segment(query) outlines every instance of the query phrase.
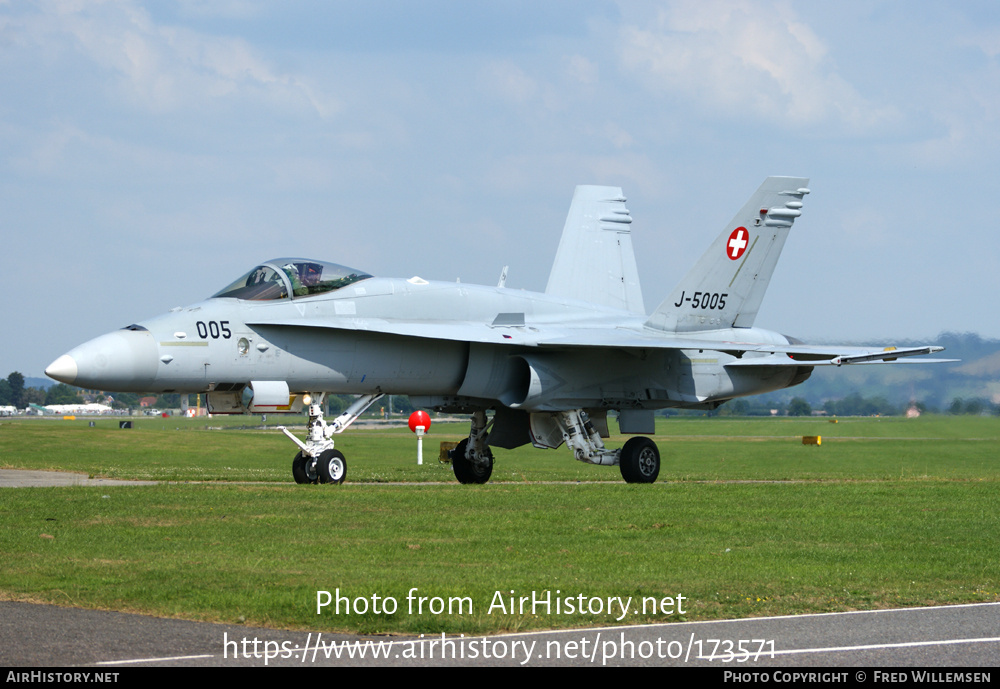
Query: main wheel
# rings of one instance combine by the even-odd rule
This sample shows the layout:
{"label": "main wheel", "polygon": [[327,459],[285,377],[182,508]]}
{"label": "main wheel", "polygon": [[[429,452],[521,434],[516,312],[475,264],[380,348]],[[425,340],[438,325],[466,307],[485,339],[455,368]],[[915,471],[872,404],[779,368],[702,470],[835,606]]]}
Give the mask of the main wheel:
{"label": "main wheel", "polygon": [[660,457],[658,449],[655,443],[647,437],[638,436],[629,439],[622,448],[620,456],[620,471],[625,481],[629,483],[653,483],[657,478],[660,467]]}
{"label": "main wheel", "polygon": [[463,484],[483,484],[490,480],[494,461],[491,450],[487,446],[488,464],[484,466],[476,463],[466,457],[466,450],[469,442],[468,437],[460,442],[452,452],[452,466],[457,480]]}
{"label": "main wheel", "polygon": [[296,484],[314,484],[318,482],[318,475],[315,466],[312,461],[312,458],[300,452],[294,457],[292,471]]}
{"label": "main wheel", "polygon": [[343,482],[346,476],[346,460],[343,454],[334,448],[323,452],[317,461],[317,472],[320,483],[331,483],[338,484]]}

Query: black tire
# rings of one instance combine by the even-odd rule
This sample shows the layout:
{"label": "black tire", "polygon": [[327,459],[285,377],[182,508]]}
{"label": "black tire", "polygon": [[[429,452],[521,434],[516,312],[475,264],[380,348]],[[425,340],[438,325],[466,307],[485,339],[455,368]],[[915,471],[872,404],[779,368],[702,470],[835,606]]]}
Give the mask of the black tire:
{"label": "black tire", "polygon": [[621,475],[627,483],[654,483],[660,470],[660,455],[656,445],[649,437],[637,436],[629,439],[622,448],[620,456],[620,467]]}
{"label": "black tire", "polygon": [[314,484],[318,482],[318,477],[315,468],[310,468],[311,462],[311,458],[301,452],[299,452],[295,457],[293,461],[292,471],[296,484]]}
{"label": "black tire", "polygon": [[340,484],[345,480],[347,467],[346,463],[346,459],[342,453],[334,448],[323,452],[320,456],[317,462],[317,471],[319,482],[325,484]]}
{"label": "black tire", "polygon": [[487,447],[487,452],[490,464],[483,466],[477,464],[466,458],[466,450],[469,442],[468,437],[460,442],[456,448],[451,453],[453,470],[458,481],[463,484],[484,484],[490,480],[494,461],[491,450]]}

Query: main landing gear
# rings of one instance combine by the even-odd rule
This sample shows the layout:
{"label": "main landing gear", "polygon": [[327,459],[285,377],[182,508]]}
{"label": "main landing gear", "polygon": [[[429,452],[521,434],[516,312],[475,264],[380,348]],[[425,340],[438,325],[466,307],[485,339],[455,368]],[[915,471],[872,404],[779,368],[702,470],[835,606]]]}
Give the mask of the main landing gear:
{"label": "main landing gear", "polygon": [[491,424],[487,424],[485,410],[479,410],[473,413],[470,434],[468,438],[462,440],[450,454],[453,470],[458,481],[464,484],[485,483],[490,479],[494,462],[493,455],[486,442],[489,429]]}
{"label": "main landing gear", "polygon": [[606,448],[599,433],[586,413],[582,410],[552,413],[552,419],[562,430],[563,439],[579,461],[601,465],[618,465],[623,479],[629,483],[653,483],[657,478],[660,467],[660,457],[658,449],[654,441],[647,437],[641,436],[631,437],[621,449],[610,450]]}
{"label": "main landing gear", "polygon": [[347,466],[345,455],[335,448],[331,435],[340,433],[353,423],[364,411],[382,397],[383,393],[373,393],[360,397],[329,425],[324,421],[322,410],[323,393],[319,395],[319,400],[307,399],[309,418],[307,426],[307,442],[302,442],[285,427],[278,427],[282,432],[300,447],[300,451],[293,460],[292,471],[296,483],[302,484],[329,483],[338,484],[344,482]]}
{"label": "main landing gear", "polygon": [[[587,463],[610,466],[618,465],[624,481],[630,483],[653,483],[657,479],[660,468],[660,454],[654,441],[644,436],[631,437],[621,449],[607,449],[596,427],[583,409],[560,412],[532,413],[530,417],[531,441],[538,448],[555,448],[565,443],[573,452],[576,459]],[[462,440],[450,454],[456,479],[461,483],[486,483],[491,477],[494,459],[487,442],[490,427],[493,422],[487,423],[485,409],[473,412],[469,437]]]}

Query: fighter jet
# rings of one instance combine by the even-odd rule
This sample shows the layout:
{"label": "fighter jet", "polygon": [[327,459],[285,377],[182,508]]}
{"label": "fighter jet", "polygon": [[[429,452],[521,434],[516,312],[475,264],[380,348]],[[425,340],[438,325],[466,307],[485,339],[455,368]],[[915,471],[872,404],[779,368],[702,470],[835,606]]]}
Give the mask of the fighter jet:
{"label": "fighter jet", "polygon": [[[753,325],[784,243],[810,191],[804,178],[770,177],[760,186],[675,289],[648,315],[643,303],[631,239],[632,218],[620,187],[577,186],[544,294],[506,288],[504,275],[497,286],[378,277],[342,265],[298,257],[267,260],[202,302],[100,336],[59,357],[45,371],[52,379],[81,387],[120,392],[204,393],[211,413],[309,413],[306,441],[282,429],[299,448],[291,467],[298,483],[341,483],[348,463],[332,439],[384,394],[409,395],[414,407],[471,415],[471,430],[451,455],[455,477],[462,483],[487,483],[494,465],[493,448],[568,446],[578,461],[619,467],[625,482],[652,483],[660,472],[660,453],[652,439],[655,410],[667,408],[714,409],[730,399],[801,385],[816,367],[913,361],[909,357],[941,351],[942,346],[892,347],[815,346]],[[323,418],[323,401],[327,394],[358,394],[356,402],[330,424]],[[636,434],[620,448],[605,447],[612,410],[622,434]]]}

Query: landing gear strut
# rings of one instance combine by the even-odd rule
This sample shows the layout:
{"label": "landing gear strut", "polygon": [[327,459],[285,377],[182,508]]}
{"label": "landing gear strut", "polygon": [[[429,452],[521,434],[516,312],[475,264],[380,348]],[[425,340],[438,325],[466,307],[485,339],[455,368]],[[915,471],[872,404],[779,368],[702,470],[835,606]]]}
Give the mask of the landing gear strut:
{"label": "landing gear strut", "polygon": [[342,483],[346,476],[346,459],[342,453],[334,448],[333,434],[339,434],[354,422],[369,407],[382,397],[383,393],[374,393],[361,396],[331,423],[327,424],[323,418],[322,405],[324,394],[318,395],[318,402],[309,404],[309,420],[307,426],[307,442],[302,442],[284,426],[278,428],[298,446],[300,450],[293,460],[292,472],[296,483],[302,484],[313,483]]}

